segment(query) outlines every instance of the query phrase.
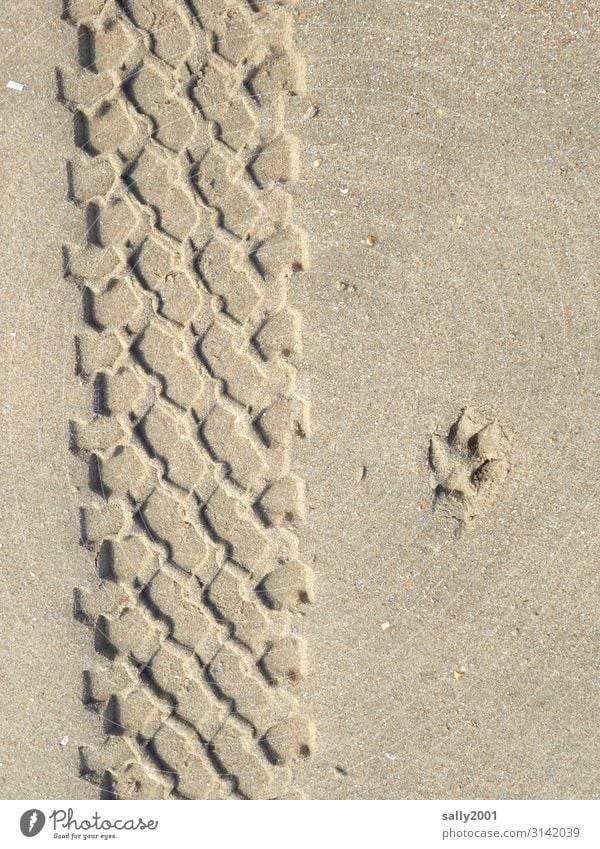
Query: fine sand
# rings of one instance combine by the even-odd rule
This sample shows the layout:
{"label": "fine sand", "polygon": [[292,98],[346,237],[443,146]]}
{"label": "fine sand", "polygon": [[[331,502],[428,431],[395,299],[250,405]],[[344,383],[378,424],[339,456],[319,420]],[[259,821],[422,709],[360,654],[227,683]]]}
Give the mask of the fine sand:
{"label": "fine sand", "polygon": [[0,354],[3,363],[0,538],[0,797],[11,798],[587,798],[597,797],[598,498],[597,173],[598,22],[593,4],[420,4],[399,2],[274,3],[78,0],[40,4],[18,0],[3,12],[0,36],[1,287]]}

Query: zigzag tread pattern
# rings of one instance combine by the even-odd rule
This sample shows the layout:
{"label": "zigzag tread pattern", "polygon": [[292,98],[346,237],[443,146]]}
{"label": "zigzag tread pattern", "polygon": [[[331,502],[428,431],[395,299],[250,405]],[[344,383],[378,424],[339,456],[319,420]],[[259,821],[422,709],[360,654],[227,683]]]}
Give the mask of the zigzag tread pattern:
{"label": "zigzag tread pattern", "polygon": [[292,688],[305,673],[305,648],[294,634],[294,621],[312,597],[311,570],[300,560],[296,529],[303,519],[303,483],[291,470],[292,445],[308,431],[307,410],[295,391],[295,361],[300,351],[300,318],[286,300],[291,278],[307,264],[303,234],[295,224],[287,184],[297,179],[297,141],[285,128],[286,103],[302,91],[304,68],[292,44],[290,15],[277,4],[212,0],[100,0],[68,0],[64,16],[75,30],[73,64],[58,71],[59,98],[73,115],[75,153],[68,165],[69,196],[81,220],[81,242],[65,246],[65,273],[82,292],[83,323],[75,340],[77,373],[89,393],[89,417],[71,422],[73,472],[86,496],[81,511],[81,539],[97,563],[93,589],[75,592],[75,615],[92,630],[99,662],[84,674],[84,703],[102,718],[102,744],[81,751],[81,772],[108,798],[288,798],[294,760],[311,754],[313,726],[300,712]]}

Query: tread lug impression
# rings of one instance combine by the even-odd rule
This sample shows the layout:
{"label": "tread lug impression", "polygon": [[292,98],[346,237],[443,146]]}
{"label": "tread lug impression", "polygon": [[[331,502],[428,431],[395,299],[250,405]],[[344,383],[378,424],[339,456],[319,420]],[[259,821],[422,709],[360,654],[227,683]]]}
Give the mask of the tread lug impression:
{"label": "tread lug impression", "polygon": [[[81,510],[81,541],[90,554],[90,590],[75,591],[75,616],[92,631],[97,661],[83,676],[83,703],[99,717],[97,745],[80,750],[80,774],[98,786],[101,798],[137,799],[289,798],[298,793],[292,786],[293,763],[313,750],[313,724],[299,711],[296,683],[306,675],[306,648],[293,634],[300,607],[312,599],[312,571],[299,560],[297,531],[304,518],[304,485],[293,472],[291,452],[297,435],[308,432],[307,411],[296,391],[296,364],[301,352],[301,320],[287,298],[293,272],[309,267],[304,235],[295,222],[291,186],[300,176],[299,144],[285,122],[286,107],[304,88],[304,65],[293,46],[291,13],[279,4],[222,0],[217,4],[170,0],[65,0],[65,19],[72,25],[71,62],[57,72],[58,97],[73,118],[73,144],[65,182],[80,240],[64,246],[64,274],[81,293],[81,321],[75,339],[77,377],[88,394],[88,408],[71,422],[71,450],[89,484]],[[493,434],[480,433],[481,450],[488,456]]]}

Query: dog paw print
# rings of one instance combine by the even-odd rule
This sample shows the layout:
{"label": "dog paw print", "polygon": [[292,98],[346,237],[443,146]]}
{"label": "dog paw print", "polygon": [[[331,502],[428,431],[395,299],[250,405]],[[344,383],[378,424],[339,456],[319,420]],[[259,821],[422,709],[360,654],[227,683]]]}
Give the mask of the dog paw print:
{"label": "dog paw print", "polygon": [[484,422],[467,406],[445,436],[433,434],[430,441],[429,458],[434,490],[434,509],[441,509],[458,521],[460,529],[490,507],[494,502],[509,470],[509,442],[497,421]]}

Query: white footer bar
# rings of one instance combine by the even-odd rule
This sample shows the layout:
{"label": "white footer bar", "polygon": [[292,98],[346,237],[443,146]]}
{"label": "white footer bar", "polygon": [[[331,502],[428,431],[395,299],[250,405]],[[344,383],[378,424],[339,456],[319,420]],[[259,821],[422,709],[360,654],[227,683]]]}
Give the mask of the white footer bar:
{"label": "white footer bar", "polygon": [[302,849],[366,847],[370,849],[430,849],[434,847],[545,847],[579,849],[600,848],[600,803],[596,801],[283,801],[232,802],[156,801],[151,802],[47,800],[15,801],[0,801],[0,846],[61,846],[68,842],[89,845],[114,845],[120,847],[159,847],[178,849],[210,846],[219,849],[240,849],[257,846],[261,849]]}

